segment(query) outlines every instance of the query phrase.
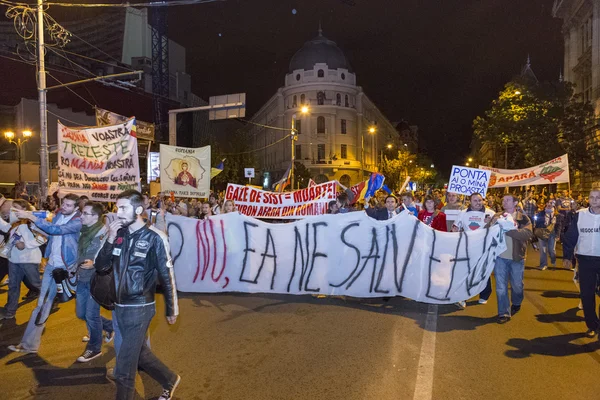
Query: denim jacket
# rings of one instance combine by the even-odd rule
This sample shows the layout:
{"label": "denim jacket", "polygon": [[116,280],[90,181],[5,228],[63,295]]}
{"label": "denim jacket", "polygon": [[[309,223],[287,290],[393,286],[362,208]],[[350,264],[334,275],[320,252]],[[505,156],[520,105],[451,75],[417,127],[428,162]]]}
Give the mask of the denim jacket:
{"label": "denim jacket", "polygon": [[79,211],[76,211],[74,216],[64,225],[57,225],[56,222],[62,213],[60,212],[55,215],[52,222],[39,218],[35,221],[35,225],[41,230],[47,234],[49,238],[44,257],[49,258],[53,242],[56,236],[62,236],[61,251],[61,256],[64,263],[70,273],[75,273],[77,268],[78,246],[78,242],[82,225]]}

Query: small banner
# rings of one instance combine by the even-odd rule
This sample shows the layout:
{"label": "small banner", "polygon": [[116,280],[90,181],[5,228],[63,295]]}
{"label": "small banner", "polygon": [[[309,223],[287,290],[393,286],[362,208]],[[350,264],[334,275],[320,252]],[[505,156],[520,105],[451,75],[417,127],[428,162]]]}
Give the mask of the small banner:
{"label": "small banner", "polygon": [[490,183],[490,171],[486,170],[453,165],[447,191],[449,192],[468,196],[474,193],[479,193],[485,198],[489,183]]}
{"label": "small banner", "polygon": [[492,171],[489,187],[492,188],[531,185],[540,185],[562,183],[569,183],[569,170],[568,155],[566,154],[549,161],[533,167],[516,170],[499,169],[485,166],[479,166],[480,169]]}
{"label": "small banner", "polygon": [[359,297],[403,296],[421,302],[443,304],[450,304],[472,298],[484,289],[493,270],[496,257],[506,249],[503,229],[499,224],[486,229],[456,233],[439,232],[424,224],[406,212],[386,221],[376,221],[361,211],[343,214],[315,216],[284,224],[270,224],[236,213],[227,213],[201,220],[167,214],[168,233],[178,290],[185,292],[216,293],[221,292],[344,295]]}
{"label": "small banner", "polygon": [[160,169],[161,191],[172,194],[176,197],[209,198],[210,190],[211,168],[211,147],[207,146],[199,148],[188,148],[160,144]]}
{"label": "small banner", "polygon": [[337,184],[334,180],[325,183],[292,192],[286,192],[282,193],[265,191],[248,186],[244,186],[235,184],[228,184],[225,196],[225,200],[232,200],[236,204],[236,208],[241,214],[257,218],[282,219],[297,219],[309,216],[326,214],[329,201],[336,200],[337,190]]}
{"label": "small banner", "polygon": [[137,140],[133,129],[135,125],[135,119],[130,119],[123,123],[115,125],[84,129],[67,127],[58,122],[58,146],[59,168],[58,175],[59,193],[61,197],[68,193],[88,196],[91,201],[109,202],[115,201],[118,194],[127,189],[141,190],[140,182]]}
{"label": "small banner", "polygon": [[[127,121],[129,118],[119,114],[100,108],[96,108],[96,124],[99,126],[115,125]],[[155,133],[155,128],[154,124],[138,120],[136,120],[136,127],[137,133],[136,137],[143,140],[154,141]]]}

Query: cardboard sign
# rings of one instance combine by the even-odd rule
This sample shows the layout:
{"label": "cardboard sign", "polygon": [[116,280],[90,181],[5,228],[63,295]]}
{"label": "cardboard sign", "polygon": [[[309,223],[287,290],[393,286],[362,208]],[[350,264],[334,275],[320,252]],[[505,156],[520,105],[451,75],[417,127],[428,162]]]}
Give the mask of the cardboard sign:
{"label": "cardboard sign", "polygon": [[468,196],[474,193],[478,193],[485,197],[488,188],[491,172],[485,170],[453,165],[447,191],[450,192]]}
{"label": "cardboard sign", "polygon": [[210,193],[211,165],[211,147],[207,146],[199,148],[188,148],[160,144],[160,169],[161,191],[173,193],[175,197],[207,198]]}

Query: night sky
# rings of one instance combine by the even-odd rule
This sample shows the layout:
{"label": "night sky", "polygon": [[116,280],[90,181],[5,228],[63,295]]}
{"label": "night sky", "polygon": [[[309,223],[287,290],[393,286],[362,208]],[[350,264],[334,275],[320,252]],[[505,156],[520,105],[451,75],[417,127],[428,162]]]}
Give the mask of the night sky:
{"label": "night sky", "polygon": [[247,116],[251,116],[282,86],[291,56],[308,40],[317,35],[318,24],[321,19],[324,36],[336,42],[344,52],[357,77],[358,84],[391,121],[406,120],[419,127],[421,149],[445,170],[453,163],[462,163],[469,152],[472,133],[471,124],[474,118],[485,111],[506,82],[519,73],[529,53],[534,71],[540,80],[556,80],[563,65],[563,43],[560,20],[551,17],[553,0],[320,0],[303,1],[283,0],[228,0],[209,4],[169,8],[169,37],[187,48],[187,72],[191,74],[194,93],[204,98],[214,95],[239,92],[247,92]]}

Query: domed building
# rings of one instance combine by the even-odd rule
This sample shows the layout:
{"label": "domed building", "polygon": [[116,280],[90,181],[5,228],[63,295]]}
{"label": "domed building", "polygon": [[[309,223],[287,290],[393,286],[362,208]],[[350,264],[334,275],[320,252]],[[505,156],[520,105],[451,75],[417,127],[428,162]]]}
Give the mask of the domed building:
{"label": "domed building", "polygon": [[[357,79],[342,50],[332,41],[325,37],[319,28],[318,36],[308,41],[295,53],[290,62],[284,85],[269,99],[253,117],[248,127],[253,139],[253,149],[265,149],[255,153],[259,168],[257,175],[263,177],[262,184],[266,187],[279,180],[290,166],[292,155],[292,140],[285,137],[290,133],[293,118],[298,137],[294,143],[295,159],[309,169],[314,180],[318,183],[336,179],[346,186],[355,184],[379,168],[383,154],[395,155],[401,140],[397,131],[357,84]],[[305,113],[301,112],[304,106],[309,110]]]}

